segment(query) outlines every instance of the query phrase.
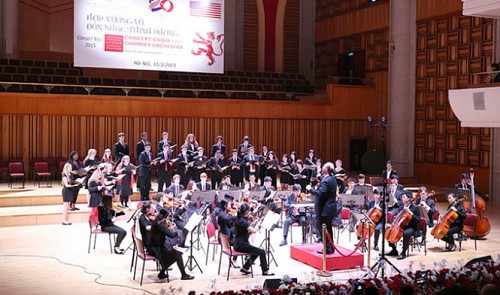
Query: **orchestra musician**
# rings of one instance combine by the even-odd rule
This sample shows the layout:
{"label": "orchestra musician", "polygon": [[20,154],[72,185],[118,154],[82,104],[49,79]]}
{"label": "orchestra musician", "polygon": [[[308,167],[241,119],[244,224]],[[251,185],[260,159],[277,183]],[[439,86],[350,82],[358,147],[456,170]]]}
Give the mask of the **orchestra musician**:
{"label": "orchestra musician", "polygon": [[422,213],[426,214],[421,216],[426,218],[428,227],[432,227],[434,226],[434,222],[433,217],[434,216],[436,212],[436,208],[434,200],[428,197],[428,192],[426,187],[424,186],[423,186],[419,188],[419,196],[415,202],[417,206],[421,206]]}
{"label": "orchestra musician", "polygon": [[[234,209],[232,208],[230,203],[223,199],[220,203],[220,207],[221,209],[217,219],[217,224],[219,228],[219,233],[228,236],[230,241],[230,245],[234,246],[234,240],[235,236],[234,231],[234,223],[236,219],[236,215],[233,213]],[[237,265],[237,256],[233,256],[232,262],[232,267],[236,268],[236,269],[241,267]]]}
{"label": "orchestra musician", "polygon": [[195,154],[199,146],[199,145],[194,134],[190,133],[186,136],[186,138],[184,144],[187,148],[188,152],[190,155]]}
{"label": "orchestra musician", "polygon": [[399,177],[398,175],[394,175],[392,179],[390,181],[391,184],[394,183],[396,187],[397,192],[398,191],[402,191],[401,192],[405,190],[403,185],[401,184],[399,184]]}
{"label": "orchestra musician", "polygon": [[231,177],[231,182],[233,186],[238,186],[242,185],[243,179],[243,172],[241,164],[242,164],[242,159],[238,157],[238,150],[233,148],[232,153],[232,157],[228,158],[229,174]]}
{"label": "orchestra musician", "polygon": [[179,197],[180,193],[184,191],[185,187],[180,183],[181,179],[180,175],[176,174],[173,177],[173,183],[168,187],[166,188],[171,188],[173,191],[174,197],[177,198]]}
{"label": "orchestra musician", "polygon": [[213,188],[218,188],[222,179],[222,175],[223,171],[222,169],[224,166],[224,159],[223,155],[220,150],[217,150],[215,154],[210,160],[209,166],[211,170],[211,184]]}
{"label": "orchestra musician", "polygon": [[185,199],[188,201],[187,208],[187,210],[185,214],[186,220],[189,220],[193,213],[198,212],[199,208],[200,210],[201,205],[200,203],[194,200],[192,200],[192,193],[197,190],[196,182],[193,181],[195,180],[191,180],[190,182],[189,180],[187,187],[186,186],[187,195]]}
{"label": "orchestra musician", "polygon": [[141,209],[142,214],[139,219],[140,230],[144,245],[149,253],[150,254],[157,258],[161,266],[161,269],[158,275],[158,278],[163,279],[167,277],[166,271],[175,261],[181,273],[181,280],[192,280],[194,277],[186,273],[182,257],[182,253],[165,243],[166,237],[175,238],[178,233],[172,230],[173,224],[165,225],[165,219],[168,214],[168,210],[163,210],[156,214],[154,209],[149,201],[145,201]]}
{"label": "orchestra musician", "polygon": [[240,158],[244,158],[244,156],[248,153],[248,149],[253,146],[249,143],[249,137],[245,135],[243,138],[243,143],[240,144],[238,150],[239,156]]}
{"label": "orchestra musician", "polygon": [[261,184],[263,184],[265,176],[266,176],[267,172],[267,166],[265,163],[266,160],[268,160],[269,150],[268,152],[268,147],[265,145],[262,146],[262,151],[258,158],[260,166],[259,167],[259,179]]}
{"label": "orchestra musician", "polygon": [[339,187],[339,192],[343,192],[345,190],[345,186],[344,181],[346,178],[346,172],[343,168],[342,165],[342,161],[339,159],[338,158],[335,162],[334,175],[336,179],[337,185],[338,189]]}
{"label": "orchestra musician", "polygon": [[281,208],[277,206],[273,199],[269,199],[272,193],[276,191],[275,187],[273,186],[272,185],[272,181],[271,177],[267,176],[264,179],[264,185],[260,187],[259,191],[265,191],[265,193],[263,197],[263,203],[264,205],[268,205],[270,210],[276,213],[280,214],[281,212]]}
{"label": "orchestra musician", "polygon": [[108,148],[107,147],[104,151],[103,158],[102,156],[101,163],[111,163],[113,162],[111,154],[112,154],[111,150]]}
{"label": "orchestra musician", "polygon": [[284,190],[288,190],[288,186],[293,184],[292,180],[291,182],[291,177],[289,173],[292,170],[288,155],[286,153],[284,154],[283,154],[281,163],[279,164],[280,176],[280,181],[281,189]]}
{"label": "orchestra musician", "polygon": [[259,228],[251,225],[250,220],[250,208],[247,204],[242,204],[238,212],[237,217],[235,221],[235,235],[234,250],[241,252],[246,252],[250,254],[250,259],[248,259],[240,270],[243,274],[250,274],[250,267],[259,256],[260,260],[260,264],[263,276],[272,276],[275,274],[269,272],[266,256],[265,250],[256,247],[250,244],[249,239],[250,234],[257,233]]}
{"label": "orchestra musician", "polygon": [[385,180],[385,183],[390,183],[390,180],[394,178],[397,174],[397,171],[393,169],[393,162],[390,160],[389,159],[386,163],[386,168],[387,169],[383,170],[381,177]]}
{"label": "orchestra musician", "polygon": [[139,178],[141,199],[142,201],[149,200],[149,194],[151,187],[151,165],[155,165],[157,160],[153,159],[153,155],[151,152],[151,143],[147,141],[144,145],[145,150],[139,155]]}
{"label": "orchestra musician", "polygon": [[126,155],[122,157],[121,162],[116,168],[116,172],[118,175],[123,174],[125,175],[119,180],[119,193],[121,205],[124,207],[128,207],[129,196],[133,194],[132,188],[134,181],[134,176],[136,173],[136,168],[130,162],[130,156]]}
{"label": "orchestra musician", "polygon": [[216,152],[219,151],[220,151],[223,157],[226,155],[226,147],[223,143],[222,145],[223,137],[220,135],[218,135],[216,139],[216,143],[213,145],[211,150],[210,157],[214,157]]}
{"label": "orchestra musician", "polygon": [[460,182],[454,185],[455,189],[471,190],[470,179],[469,175],[466,173],[462,173],[460,178]]}
{"label": "orchestra musician", "polygon": [[[323,167],[321,179],[317,189],[313,189],[309,184],[306,189],[312,194],[316,196],[315,201],[315,207],[317,222],[317,233],[322,233],[322,226],[324,223],[330,236],[333,240],[332,220],[337,214],[337,199],[336,201],[337,185],[336,181],[333,176],[334,168],[333,163],[327,162]],[[333,246],[327,238],[326,245],[326,254],[333,254],[334,250]],[[319,253],[323,254],[323,250],[320,250]]]}
{"label": "orchestra musician", "polygon": [[229,175],[225,175],[222,180],[219,187],[220,190],[228,190],[234,187],[233,186],[231,183],[231,176]]}
{"label": "orchestra musician", "polygon": [[[411,191],[403,191],[402,194],[402,202],[403,206],[400,211],[404,211],[411,215],[411,219],[406,228],[403,228],[403,247],[401,252],[398,257],[398,252],[395,243],[389,243],[389,246],[393,249],[386,255],[391,256],[397,256],[398,261],[406,258],[406,254],[408,249],[411,236],[417,236],[420,232],[418,227],[420,220],[420,211],[417,206],[412,203],[412,198],[413,196]],[[397,215],[393,220],[393,224],[396,219]]]}
{"label": "orchestra musician", "polygon": [[375,207],[376,208],[380,210],[381,210],[382,215],[378,222],[375,224],[374,233],[374,244],[373,248],[375,251],[379,251],[378,243],[380,235],[382,231],[383,227],[383,222],[385,218],[385,215],[382,209],[382,203],[383,199],[378,189],[374,189],[373,194],[373,200],[371,200],[368,204],[368,210],[369,210]]}
{"label": "orchestra musician", "polygon": [[[78,178],[86,175],[86,171],[82,169],[84,168],[81,162],[78,160],[79,156],[77,151],[72,151],[69,156],[67,163],[70,163],[72,167],[71,172],[71,181],[73,182],[77,180]],[[80,185],[76,186],[73,186],[69,188],[71,193],[72,193],[72,198],[69,211],[81,210],[75,206],[78,196],[80,190],[82,186],[80,182]]]}
{"label": "orchestra musician", "polygon": [[387,208],[388,212],[391,212],[393,217],[396,217],[400,210],[403,206],[402,197],[403,192],[399,190],[397,190],[397,184],[394,182],[392,182],[389,187],[389,191],[388,195],[389,195],[388,199]]}
{"label": "orchestra musician", "polygon": [[356,188],[355,187],[355,179],[351,177],[352,178],[348,178],[347,183],[348,183],[348,187],[344,189],[343,194],[349,194],[356,195],[360,194],[360,191]]}
{"label": "orchestra musician", "polygon": [[355,185],[362,186],[373,186],[370,184],[368,184],[364,181],[366,181],[366,177],[365,174],[360,173],[358,176],[358,183]]}
{"label": "orchestra musician", "polygon": [[80,186],[80,184],[72,184],[71,180],[71,176],[72,166],[70,163],[65,163],[63,167],[62,174],[62,179],[61,183],[63,187],[62,189],[63,205],[63,218],[62,225],[70,225],[73,223],[69,222],[69,216],[68,211],[70,207],[70,204],[73,200],[73,194],[72,189],[77,186]]}
{"label": "orchestra musician", "polygon": [[249,177],[249,181],[244,183],[244,190],[251,191],[255,191],[259,189],[260,187],[258,183],[256,181],[256,177],[255,173],[250,173]]}
{"label": "orchestra musician", "polygon": [[294,169],[293,174],[294,183],[300,185],[302,189],[302,193],[306,191],[306,187],[309,183],[310,178],[309,171],[308,169],[305,169],[304,164],[301,160],[297,160],[296,164],[296,168]]}
{"label": "orchestra musician", "polygon": [[184,144],[181,148],[181,153],[178,154],[177,168],[176,173],[177,174],[181,177],[181,184],[185,186],[186,186],[190,178],[191,172],[190,166],[189,164],[191,161],[191,157],[188,153],[188,146]]}
{"label": "orchestra musician", "polygon": [[119,132],[121,133],[118,133],[118,140],[114,145],[114,158],[115,162],[119,162],[122,157],[126,155],[128,156],[129,154],[129,149],[128,145],[125,141],[125,135],[123,132]]}
{"label": "orchestra musician", "polygon": [[249,178],[249,174],[254,173],[256,176],[259,175],[259,156],[255,155],[254,147],[250,146],[247,151],[247,155],[243,157],[243,161],[246,168],[245,167],[244,173],[245,178],[248,182]]}
{"label": "orchestra musician", "polygon": [[158,173],[158,192],[163,192],[163,188],[171,186],[172,170],[172,155],[170,150],[170,146],[167,144],[162,147],[162,152],[158,153],[157,158],[159,158]]}
{"label": "orchestra musician", "polygon": [[264,166],[266,166],[266,175],[267,177],[271,177],[272,181],[272,186],[277,187],[277,176],[278,160],[277,160],[273,151],[268,152],[268,159],[264,162]]}
{"label": "orchestra musician", "polygon": [[306,216],[304,212],[300,212],[293,207],[293,205],[298,203],[297,199],[301,193],[301,188],[299,184],[294,184],[292,188],[293,192],[289,195],[287,197],[283,207],[287,210],[286,217],[283,227],[283,234],[284,240],[278,245],[282,246],[287,245],[287,238],[290,227],[293,223],[299,223],[302,227],[302,243],[305,244],[306,242],[306,233],[305,229],[306,221]]}
{"label": "orchestra musician", "polygon": [[[185,242],[189,232],[185,228],[185,224],[183,220],[183,216],[187,209],[183,201],[177,200],[174,196],[174,192],[172,188],[168,188],[165,190],[165,194],[162,194],[162,199],[164,206],[171,204],[171,208],[170,209],[172,213],[171,217],[172,221],[176,226],[177,229],[180,230],[179,238],[179,242],[178,246],[184,248],[185,248]],[[176,199],[181,205],[175,206],[175,203]]]}
{"label": "orchestra musician", "polygon": [[458,216],[456,220],[451,224],[447,233],[442,239],[446,244],[447,242],[446,250],[451,251],[455,251],[456,247],[455,242],[453,235],[463,230],[464,225],[464,221],[466,218],[466,211],[462,203],[463,202],[456,202],[460,199],[453,193],[448,193],[447,197],[449,204],[447,210],[452,210],[456,212]]}
{"label": "orchestra musician", "polygon": [[[165,143],[166,144],[170,147],[172,146],[172,142],[168,139],[169,135],[167,131],[163,131],[162,134],[162,138],[160,141],[159,140],[157,145],[158,147],[158,153],[159,153],[164,150]],[[174,151],[171,148],[170,152]]]}
{"label": "orchestra musician", "polygon": [[201,181],[200,180],[200,175],[201,173],[206,171],[208,164],[207,166],[208,159],[204,154],[204,148],[202,147],[198,147],[197,150],[197,155],[193,157],[194,164],[193,165],[193,179],[197,182]]}
{"label": "orchestra musician", "polygon": [[102,199],[102,204],[98,208],[98,216],[99,224],[103,232],[113,233],[117,234],[114,247],[114,252],[117,254],[124,254],[124,249],[120,248],[120,245],[126,235],[126,231],[122,228],[113,223],[114,218],[125,214],[123,211],[119,212],[115,212],[112,205],[112,199],[108,197]]}

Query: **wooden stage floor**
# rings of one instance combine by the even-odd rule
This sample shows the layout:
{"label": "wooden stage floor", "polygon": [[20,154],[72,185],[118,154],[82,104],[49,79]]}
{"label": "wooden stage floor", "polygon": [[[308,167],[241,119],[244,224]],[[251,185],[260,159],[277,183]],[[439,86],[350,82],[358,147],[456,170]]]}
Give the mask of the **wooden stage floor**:
{"label": "wooden stage floor", "polygon": [[[261,287],[267,277],[262,277],[258,261],[254,266],[254,279],[242,274],[237,270],[232,269],[229,282],[226,281],[227,259],[223,259],[221,274],[217,275],[219,251],[216,255],[215,261],[211,261],[211,250],[208,265],[205,266],[205,255],[202,250],[193,252],[204,273],[196,269],[191,272],[196,278],[192,281],[181,281],[179,272],[175,264],[170,274],[170,283],[158,280],[154,264],[147,262],[143,286],[139,286],[139,279],[133,280],[129,271],[132,253],[129,249],[124,255],[110,254],[107,235],[98,236],[97,247],[87,254],[89,230],[87,222],[77,222],[70,226],[56,224],[0,227],[0,258],[2,262],[2,275],[0,281],[0,294],[159,294],[161,289],[182,288],[177,294],[186,294],[191,290],[206,294],[214,290],[235,290]],[[427,256],[422,252],[411,252],[408,258],[400,261],[389,256],[390,261],[401,270],[408,269],[411,265],[415,271],[423,265],[427,268],[435,268],[435,262],[446,260],[446,267],[459,266],[474,258],[490,255],[497,260],[500,252],[500,215],[496,214],[500,207],[488,204],[486,213],[493,228],[485,240],[478,240],[478,250],[474,251],[474,240],[463,241],[462,252],[445,252],[443,242],[433,241],[431,236],[427,236]],[[280,278],[285,275],[296,277],[302,282],[323,280],[341,282],[364,275],[367,269],[355,269],[335,272],[332,278],[322,278],[315,275],[315,269],[294,260],[290,259],[290,245],[278,247],[282,239],[282,229],[279,228],[272,232],[271,241],[278,267],[273,263],[270,270],[276,274],[275,278]],[[135,202],[126,216],[118,219],[117,224],[127,230],[127,236],[121,245],[125,248],[131,243],[130,230],[132,223],[126,222],[135,206]],[[350,241],[348,230],[341,234],[339,245],[353,249],[356,238],[353,233]],[[299,242],[301,236],[299,227],[293,227],[295,241]],[[372,251],[370,265],[374,264],[378,257],[378,252]],[[447,205],[441,201],[438,205],[442,213]],[[259,245],[263,238],[263,233],[255,239]],[[206,237],[202,235],[202,244],[206,251]],[[394,272],[387,268],[386,275],[390,275]],[[369,264],[365,254],[365,265]],[[184,262],[189,256],[185,253]],[[84,208],[85,204],[78,207]]]}

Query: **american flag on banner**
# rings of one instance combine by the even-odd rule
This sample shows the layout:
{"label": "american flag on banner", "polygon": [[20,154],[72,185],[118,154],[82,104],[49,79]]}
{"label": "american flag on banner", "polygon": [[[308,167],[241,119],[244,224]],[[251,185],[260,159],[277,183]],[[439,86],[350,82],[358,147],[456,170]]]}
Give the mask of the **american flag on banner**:
{"label": "american flag on banner", "polygon": [[220,19],[221,17],[221,3],[218,3],[206,1],[190,1],[190,16],[216,18]]}

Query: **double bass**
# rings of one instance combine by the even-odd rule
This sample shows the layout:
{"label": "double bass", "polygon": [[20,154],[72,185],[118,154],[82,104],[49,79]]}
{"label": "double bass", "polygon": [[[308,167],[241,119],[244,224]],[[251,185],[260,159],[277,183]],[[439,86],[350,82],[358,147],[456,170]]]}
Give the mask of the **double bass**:
{"label": "double bass", "polygon": [[404,230],[410,222],[412,218],[411,214],[404,209],[408,208],[409,207],[404,206],[406,207],[400,212],[398,214],[390,227],[386,232],[385,235],[385,239],[390,243],[397,244],[402,237],[404,233]]}
{"label": "double bass", "polygon": [[368,211],[366,215],[368,216],[372,223],[363,223],[359,224],[356,230],[356,233],[358,237],[362,238],[364,233],[368,233],[366,234],[371,237],[372,236],[374,232],[374,228],[373,224],[376,224],[381,219],[382,215],[382,210],[376,206],[374,206]]}
{"label": "double bass", "polygon": [[471,237],[478,238],[488,235],[491,229],[491,226],[488,219],[485,215],[486,204],[484,199],[478,195],[475,194],[474,179],[474,169],[472,168],[470,169],[471,189],[471,201],[466,200],[463,204],[467,212],[474,214],[477,214],[476,221],[476,227],[475,232],[473,226],[468,225],[464,225],[464,230],[467,231],[467,235]]}

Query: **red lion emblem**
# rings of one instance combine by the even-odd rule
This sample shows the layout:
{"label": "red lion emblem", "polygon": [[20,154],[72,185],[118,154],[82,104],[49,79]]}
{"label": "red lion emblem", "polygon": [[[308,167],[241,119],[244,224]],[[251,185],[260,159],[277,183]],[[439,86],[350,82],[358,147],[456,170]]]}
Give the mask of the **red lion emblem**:
{"label": "red lion emblem", "polygon": [[[194,55],[200,55],[204,53],[209,60],[208,66],[212,66],[215,62],[214,56],[221,56],[224,52],[223,48],[224,38],[224,34],[220,34],[216,36],[214,32],[206,32],[207,38],[202,37],[198,32],[193,40],[193,43],[202,44],[206,46],[202,47],[198,47],[196,51],[193,49],[191,53]],[[216,53],[213,46],[217,46],[217,42],[219,45],[220,53]]]}

